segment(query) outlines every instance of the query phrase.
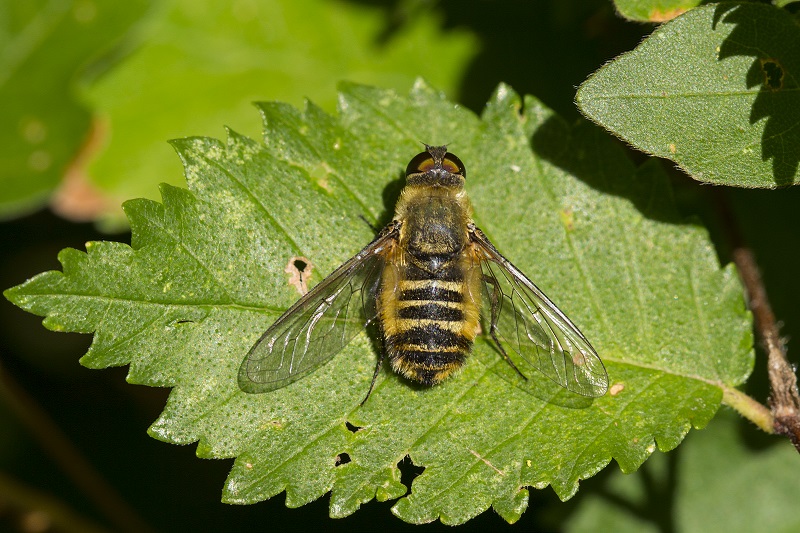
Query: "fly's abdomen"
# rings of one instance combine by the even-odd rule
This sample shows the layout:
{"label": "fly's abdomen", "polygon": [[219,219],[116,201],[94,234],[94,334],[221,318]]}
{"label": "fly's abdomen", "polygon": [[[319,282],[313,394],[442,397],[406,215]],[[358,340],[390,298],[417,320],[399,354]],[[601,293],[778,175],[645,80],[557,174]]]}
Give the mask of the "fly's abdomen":
{"label": "fly's abdomen", "polygon": [[394,370],[405,377],[427,385],[437,384],[462,367],[478,330],[479,304],[474,298],[472,287],[474,272],[463,268],[461,261],[456,260],[432,273],[409,264],[395,270],[394,290],[392,296],[382,294],[381,319],[384,335],[385,349]]}

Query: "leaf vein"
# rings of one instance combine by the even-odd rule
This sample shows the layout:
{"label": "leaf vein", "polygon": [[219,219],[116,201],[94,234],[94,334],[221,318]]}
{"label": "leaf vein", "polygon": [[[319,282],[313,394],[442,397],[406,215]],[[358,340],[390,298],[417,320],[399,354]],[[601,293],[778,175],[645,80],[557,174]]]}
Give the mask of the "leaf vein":
{"label": "leaf vein", "polygon": [[292,237],[287,228],[283,226],[264,204],[254,195],[253,191],[240,180],[230,171],[220,163],[214,159],[206,158],[206,162],[215,167],[225,175],[245,193],[249,199],[254,205],[258,206],[267,219],[271,222],[273,226],[281,232],[298,255],[305,255],[301,248],[294,238]]}

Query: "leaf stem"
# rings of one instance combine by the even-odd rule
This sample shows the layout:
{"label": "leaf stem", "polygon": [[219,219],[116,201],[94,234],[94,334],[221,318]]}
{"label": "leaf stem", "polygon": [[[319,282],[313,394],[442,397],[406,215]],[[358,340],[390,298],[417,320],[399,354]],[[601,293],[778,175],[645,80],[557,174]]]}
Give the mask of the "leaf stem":
{"label": "leaf stem", "polygon": [[726,405],[734,409],[742,416],[753,423],[763,431],[770,434],[775,434],[774,418],[771,412],[766,406],[735,388],[722,385],[723,397],[722,401]]}
{"label": "leaf stem", "polygon": [[717,195],[717,202],[724,225],[728,231],[732,246],[732,256],[746,289],[749,301],[749,306],[753,314],[756,328],[767,352],[768,358],[767,364],[771,390],[769,402],[773,424],[773,432],[789,437],[796,449],[800,452],[800,396],[797,385],[797,378],[787,358],[785,346],[780,336],[775,315],[772,311],[755,257],[751,249],[746,245],[727,198],[721,190]]}

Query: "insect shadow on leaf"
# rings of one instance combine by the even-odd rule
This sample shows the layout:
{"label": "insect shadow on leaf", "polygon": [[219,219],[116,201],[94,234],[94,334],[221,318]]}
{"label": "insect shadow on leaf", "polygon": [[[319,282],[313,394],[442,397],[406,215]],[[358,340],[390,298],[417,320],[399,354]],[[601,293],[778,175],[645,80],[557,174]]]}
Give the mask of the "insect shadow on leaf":
{"label": "insect shadow on leaf", "polygon": [[391,222],[395,212],[395,207],[405,184],[406,178],[402,171],[395,179],[386,184],[382,192],[382,198],[384,205],[384,210],[378,218],[378,224],[379,228],[385,227]]}

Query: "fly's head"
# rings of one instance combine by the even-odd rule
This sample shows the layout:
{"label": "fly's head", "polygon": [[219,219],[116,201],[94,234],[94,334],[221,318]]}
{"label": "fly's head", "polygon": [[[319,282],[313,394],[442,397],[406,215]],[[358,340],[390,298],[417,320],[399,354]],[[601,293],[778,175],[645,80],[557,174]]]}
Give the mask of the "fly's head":
{"label": "fly's head", "polygon": [[466,174],[464,165],[458,157],[448,152],[446,146],[432,146],[426,145],[426,151],[419,154],[412,159],[406,168],[406,179],[408,185],[444,187],[461,189],[464,185]]}

